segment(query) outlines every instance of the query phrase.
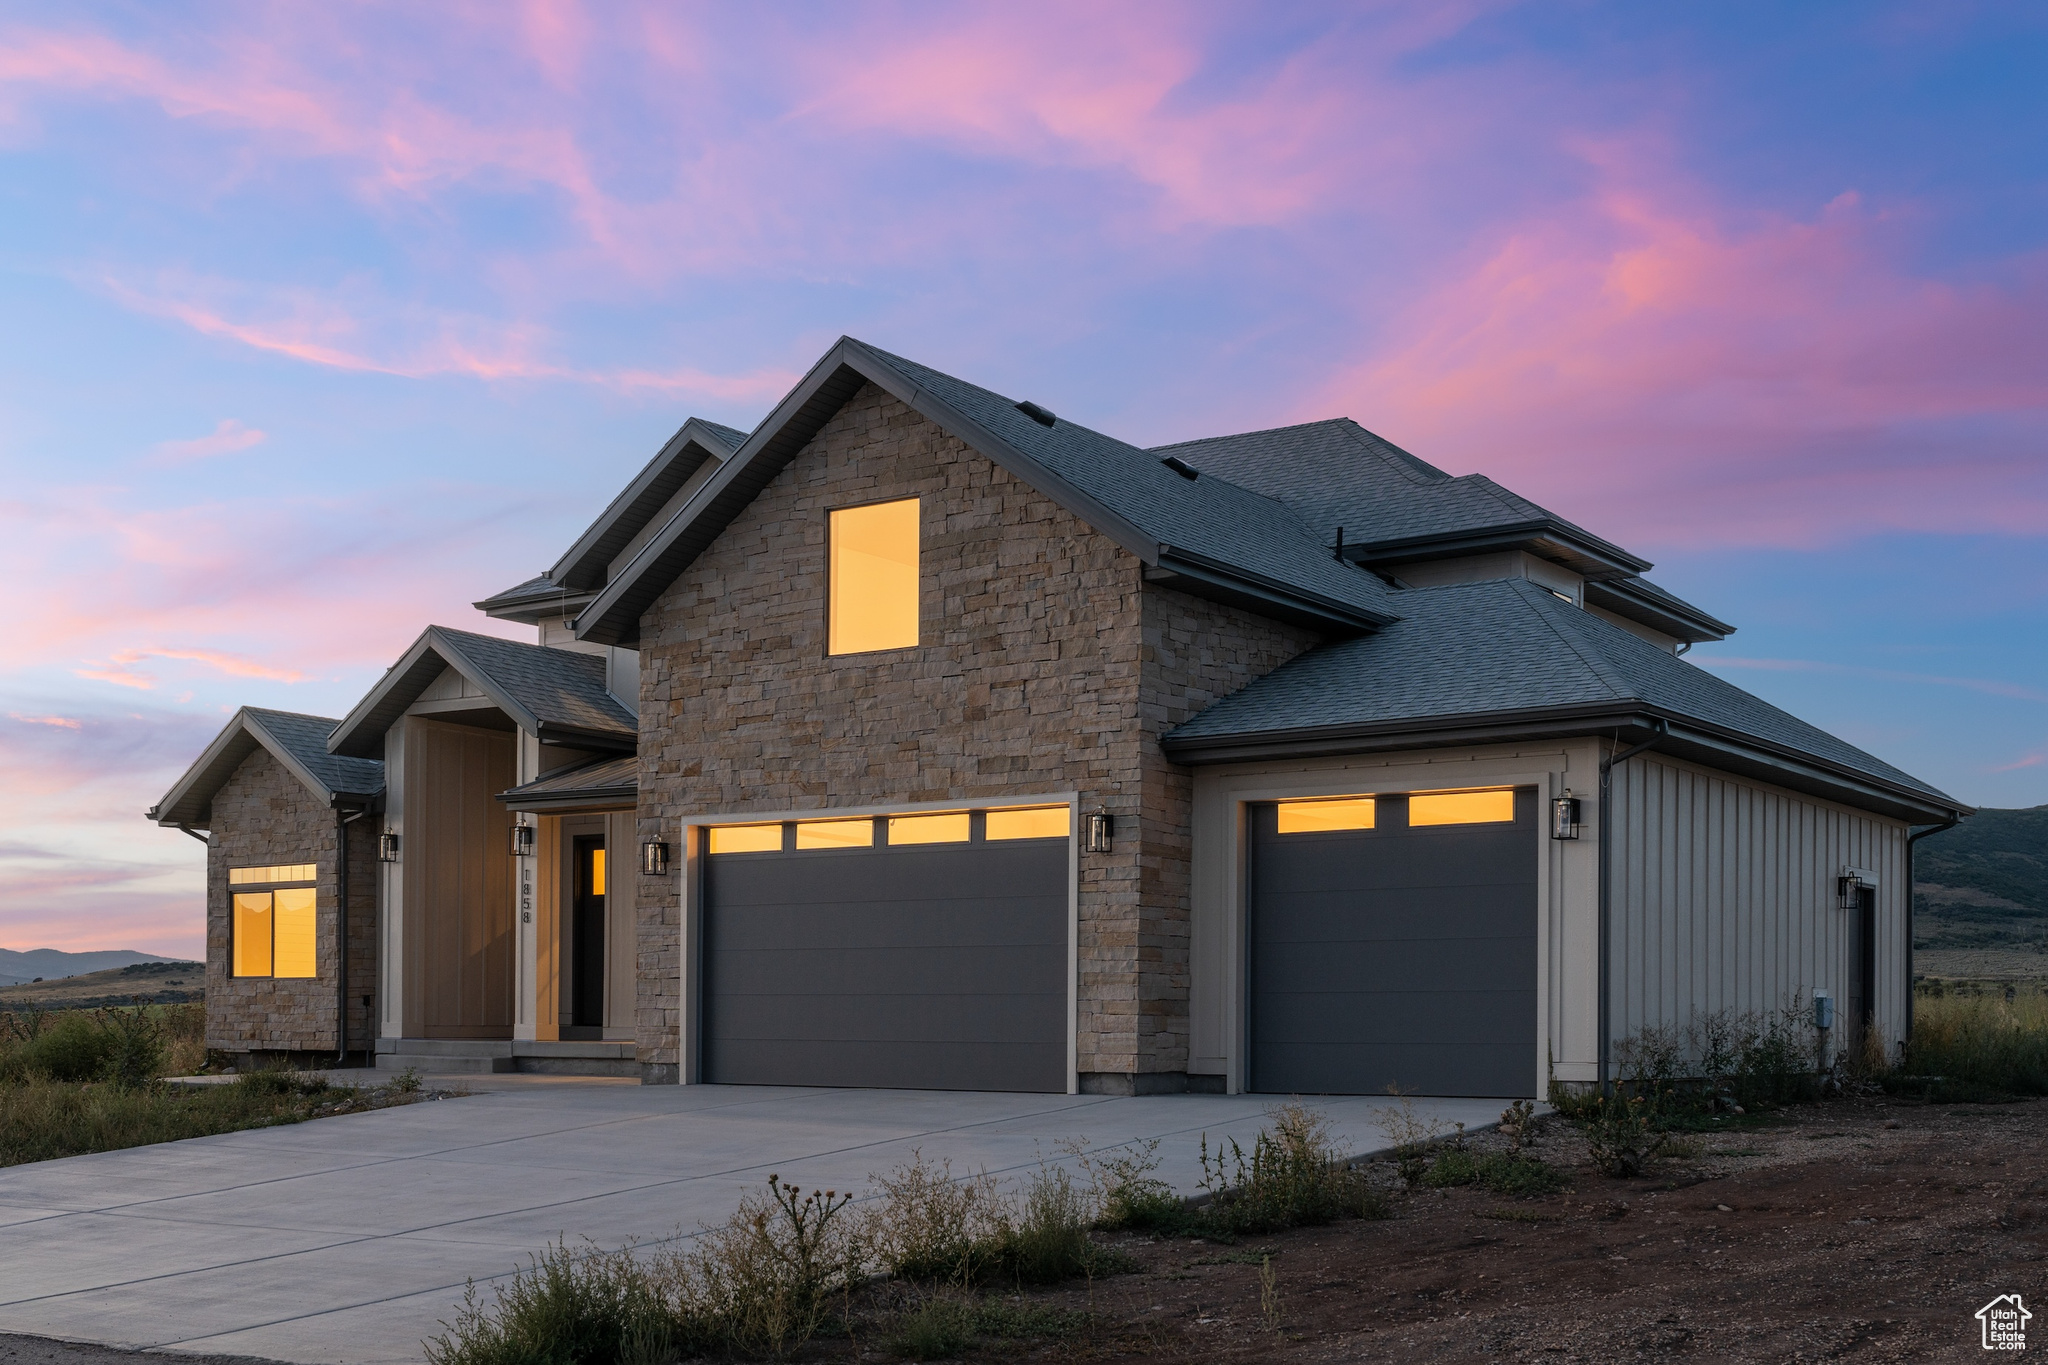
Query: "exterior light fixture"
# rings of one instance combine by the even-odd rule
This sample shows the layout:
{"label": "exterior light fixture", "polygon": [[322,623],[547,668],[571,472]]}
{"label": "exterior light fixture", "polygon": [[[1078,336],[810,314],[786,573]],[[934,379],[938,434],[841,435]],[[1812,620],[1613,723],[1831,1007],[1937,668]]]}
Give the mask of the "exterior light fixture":
{"label": "exterior light fixture", "polygon": [[535,829],[530,825],[520,823],[511,827],[511,850],[514,857],[532,857],[535,849]]}
{"label": "exterior light fixture", "polygon": [[395,863],[399,861],[400,836],[396,832],[384,831],[378,835],[377,854],[379,861],[387,863]]}
{"label": "exterior light fixture", "polygon": [[1838,878],[1838,903],[1840,908],[1852,910],[1859,907],[1860,878],[1852,874],[1846,874]]}
{"label": "exterior light fixture", "polygon": [[1099,810],[1086,816],[1086,829],[1083,848],[1088,853],[1107,853],[1111,851],[1114,832],[1113,816],[1105,810]]}
{"label": "exterior light fixture", "polygon": [[670,847],[666,842],[648,841],[641,844],[641,870],[643,875],[652,876],[665,875],[669,867]]}
{"label": "exterior light fixture", "polygon": [[1578,838],[1581,821],[1581,801],[1571,795],[1570,790],[1566,789],[1565,793],[1552,801],[1551,838],[1558,840],[1574,840]]}

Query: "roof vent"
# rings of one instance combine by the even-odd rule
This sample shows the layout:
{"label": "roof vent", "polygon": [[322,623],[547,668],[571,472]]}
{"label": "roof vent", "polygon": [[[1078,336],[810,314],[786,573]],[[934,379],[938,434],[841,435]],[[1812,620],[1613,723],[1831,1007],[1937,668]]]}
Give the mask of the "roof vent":
{"label": "roof vent", "polygon": [[1026,400],[1015,404],[1016,408],[1034,421],[1045,427],[1053,427],[1057,420],[1056,415],[1048,409],[1032,401]]}
{"label": "roof vent", "polygon": [[1180,476],[1191,481],[1196,480],[1200,477],[1200,472],[1177,457],[1170,456],[1162,459],[1161,463]]}

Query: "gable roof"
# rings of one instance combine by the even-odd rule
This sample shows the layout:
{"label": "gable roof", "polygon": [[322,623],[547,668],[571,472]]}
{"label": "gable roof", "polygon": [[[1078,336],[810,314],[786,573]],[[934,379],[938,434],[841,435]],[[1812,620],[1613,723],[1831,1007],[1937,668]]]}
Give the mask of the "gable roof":
{"label": "gable roof", "polygon": [[603,748],[633,748],[637,742],[638,718],[605,690],[605,660],[599,656],[508,640],[431,625],[334,729],[326,744],[332,753],[365,757],[382,754],[385,733],[446,668],[455,670],[522,729],[542,740]]}
{"label": "gable roof", "polygon": [[1188,479],[1165,466],[1157,455],[1060,418],[1042,425],[1013,400],[843,336],[738,449],[596,597],[575,622],[579,637],[609,644],[633,643],[641,614],[865,383],[874,384],[1123,546],[1146,565],[1147,577],[1338,633],[1373,629],[1396,618],[1389,589],[1375,578],[1342,565],[1295,514],[1270,497],[1220,479]]}
{"label": "gable roof", "polygon": [[518,618],[554,607],[569,611],[586,603],[606,582],[609,565],[704,465],[724,460],[745,441],[748,433],[693,417],[687,420],[546,573],[473,604],[488,615]]}
{"label": "gable roof", "polygon": [[1176,761],[1193,762],[1355,752],[1377,747],[1633,730],[1661,724],[1672,733],[1666,748],[1708,758],[1716,766],[1767,775],[1769,780],[1911,819],[1943,818],[1970,808],[1900,770],[1524,580],[1499,580],[1403,592],[1404,619],[1369,637],[1321,645],[1210,707],[1166,736],[1163,745]]}
{"label": "gable roof", "polygon": [[268,751],[324,804],[349,810],[370,806],[384,790],[384,765],[378,760],[333,755],[326,743],[337,722],[331,718],[244,706],[146,817],[160,825],[190,828],[209,828],[211,800],[246,758],[260,747]]}
{"label": "gable roof", "polygon": [[1331,420],[1191,441],[1154,448],[1154,455],[1174,455],[1197,468],[1272,497],[1294,509],[1318,535],[1333,541],[1342,526],[1347,558],[1380,566],[1522,544],[1592,579],[1642,574],[1651,564],[1481,475],[1451,476],[1348,419]]}

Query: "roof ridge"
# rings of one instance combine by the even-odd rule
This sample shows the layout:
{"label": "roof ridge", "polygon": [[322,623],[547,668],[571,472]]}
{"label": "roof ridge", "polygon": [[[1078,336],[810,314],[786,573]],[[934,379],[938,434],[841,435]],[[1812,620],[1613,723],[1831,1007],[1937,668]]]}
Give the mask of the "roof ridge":
{"label": "roof ridge", "polygon": [[[1550,590],[1523,579],[1507,580],[1507,586],[1525,599],[1538,618],[1609,690],[1616,699],[1635,698],[1636,688],[1619,686],[1608,661],[1580,646],[1587,642],[1573,639],[1577,631],[1567,632],[1549,610],[1554,607],[1560,612],[1566,608]],[[1572,610],[1583,612],[1583,608],[1572,606]]]}

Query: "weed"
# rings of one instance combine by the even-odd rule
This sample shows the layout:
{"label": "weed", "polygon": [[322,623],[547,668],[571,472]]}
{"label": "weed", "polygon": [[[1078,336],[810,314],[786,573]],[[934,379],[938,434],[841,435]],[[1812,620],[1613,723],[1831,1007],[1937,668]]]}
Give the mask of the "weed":
{"label": "weed", "polygon": [[1675,1138],[1668,1138],[1658,1154],[1660,1160],[1691,1160],[1699,1158],[1703,1154],[1704,1148],[1702,1144],[1695,1140]]}
{"label": "weed", "polygon": [[997,1272],[1004,1280],[1041,1286],[1079,1277],[1122,1273],[1137,1267],[1130,1257],[1095,1244],[1088,1234],[1098,1215],[1096,1208],[1074,1181],[1065,1167],[1042,1165],[1027,1186],[1017,1216],[1004,1227],[996,1263]]}
{"label": "weed", "polygon": [[1443,1129],[1441,1122],[1433,1117],[1418,1113],[1411,1098],[1390,1090],[1398,1100],[1395,1106],[1375,1110],[1375,1122],[1393,1145],[1393,1154],[1398,1171],[1405,1182],[1412,1186],[1420,1181],[1428,1167],[1431,1153],[1442,1139]]}
{"label": "weed", "polygon": [[878,1201],[864,1212],[862,1232],[880,1265],[894,1277],[916,1282],[974,1283],[986,1273],[1005,1220],[1000,1191],[986,1173],[955,1180],[949,1162],[934,1167],[915,1149],[909,1162],[884,1175],[871,1176],[881,1195]]}
{"label": "weed", "polygon": [[1282,1317],[1282,1306],[1277,1284],[1277,1277],[1270,1255],[1261,1260],[1259,1275],[1261,1316],[1267,1331],[1278,1332]]}
{"label": "weed", "polygon": [[2023,994],[2015,991],[2010,999],[1997,995],[1951,993],[1921,997],[1916,1003],[1913,1032],[1899,1067],[1879,1076],[1880,1083],[1896,1093],[1922,1094],[1934,1102],[1971,1102],[2007,1094],[2048,1095],[2048,994],[2037,990]]}
{"label": "weed", "polygon": [[1655,1121],[1658,1116],[1655,1102],[1641,1097],[1630,1097],[1607,1104],[1585,1125],[1591,1158],[1595,1167],[1605,1174],[1617,1177],[1630,1177],[1642,1174],[1651,1160],[1669,1139],[1669,1133],[1660,1130]]}
{"label": "weed", "polygon": [[131,1010],[96,1010],[95,1015],[107,1045],[101,1072],[104,1078],[123,1088],[130,1089],[148,1084],[161,1074],[166,1052],[164,1030],[156,1012],[144,998],[137,997]]}
{"label": "weed", "polygon": [[1508,1142],[1510,1154],[1519,1155],[1525,1147],[1533,1145],[1534,1135],[1534,1105],[1527,1099],[1517,1099],[1503,1110],[1498,1126],[1499,1131]]}
{"label": "weed", "polygon": [[65,1083],[36,1077],[7,1087],[0,1096],[0,1167],[259,1127],[303,1121],[324,1107],[354,1101],[356,1092],[302,1079],[283,1085],[251,1077],[230,1084],[194,1090],[156,1086],[123,1089],[117,1085]]}
{"label": "weed", "polygon": [[409,1065],[400,1071],[387,1083],[394,1092],[401,1094],[412,1094],[422,1089],[422,1079],[416,1067]]}
{"label": "weed", "polygon": [[1192,1260],[1189,1265],[1262,1265],[1278,1253],[1276,1248],[1268,1247],[1224,1251],[1212,1256]]}
{"label": "weed", "polygon": [[957,1355],[971,1343],[975,1335],[976,1317],[972,1306],[951,1298],[932,1298],[901,1316],[887,1344],[894,1354],[910,1360],[929,1361]]}
{"label": "weed", "polygon": [[1294,1101],[1269,1111],[1273,1126],[1258,1133],[1249,1158],[1234,1139],[1211,1158],[1205,1135],[1201,1150],[1202,1187],[1212,1195],[1203,1220],[1213,1229],[1233,1235],[1272,1231],[1297,1226],[1324,1224],[1360,1211],[1366,1190],[1365,1177],[1344,1165],[1332,1142],[1329,1119]]}
{"label": "weed", "polygon": [[1532,1196],[1554,1193],[1566,1187],[1569,1182],[1562,1172],[1539,1159],[1505,1153],[1474,1154],[1459,1148],[1447,1148],[1439,1152],[1419,1182],[1432,1188],[1477,1185],[1499,1195]]}
{"label": "weed", "polygon": [[494,1302],[486,1307],[473,1282],[467,1287],[463,1309],[446,1333],[422,1343],[429,1365],[523,1365],[530,1361],[560,1362],[564,1365],[595,1365],[632,1358],[649,1365],[674,1356],[685,1343],[678,1340],[676,1315],[659,1287],[630,1251],[609,1253],[594,1247],[576,1251],[559,1242],[538,1255],[506,1285],[494,1287]]}
{"label": "weed", "polygon": [[1171,1186],[1154,1175],[1160,1164],[1157,1138],[1129,1146],[1091,1155],[1071,1147],[1098,1187],[1101,1206],[1100,1223],[1104,1227],[1173,1233],[1189,1228],[1192,1212]]}

